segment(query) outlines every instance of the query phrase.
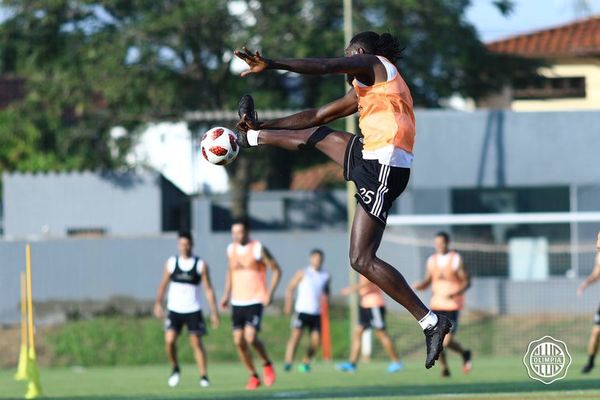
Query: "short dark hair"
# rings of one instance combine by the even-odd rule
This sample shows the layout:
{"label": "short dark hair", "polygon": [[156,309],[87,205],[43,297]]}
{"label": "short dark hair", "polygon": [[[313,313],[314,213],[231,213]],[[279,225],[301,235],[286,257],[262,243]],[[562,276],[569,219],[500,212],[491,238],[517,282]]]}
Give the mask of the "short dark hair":
{"label": "short dark hair", "polygon": [[440,237],[444,238],[445,242],[448,243],[450,242],[450,236],[447,232],[443,231],[441,231],[436,234],[436,237]]}
{"label": "short dark hair", "polygon": [[321,249],[315,248],[310,251],[310,254],[311,256],[317,254],[321,257],[323,258],[324,253],[323,252]]}
{"label": "short dark hair", "polygon": [[350,40],[350,45],[357,44],[364,48],[366,53],[370,54],[383,56],[393,63],[394,63],[400,58],[404,48],[401,46],[398,38],[388,33],[379,34],[371,31],[366,31],[357,34]]}
{"label": "short dark hair", "polygon": [[189,240],[190,243],[193,243],[193,238],[191,232],[187,231],[180,231],[178,234],[178,238],[181,239],[183,238]]}
{"label": "short dark hair", "polygon": [[239,224],[243,226],[246,230],[249,230],[250,226],[250,223],[248,219],[246,218],[240,218],[233,220],[232,225],[232,226],[235,225]]}

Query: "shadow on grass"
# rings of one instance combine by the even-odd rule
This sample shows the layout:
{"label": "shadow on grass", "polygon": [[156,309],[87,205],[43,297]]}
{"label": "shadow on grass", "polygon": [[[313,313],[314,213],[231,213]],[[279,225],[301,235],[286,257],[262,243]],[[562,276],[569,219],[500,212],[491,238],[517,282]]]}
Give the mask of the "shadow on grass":
{"label": "shadow on grass", "polygon": [[[486,382],[455,384],[415,385],[391,385],[319,388],[312,390],[309,386],[304,390],[292,390],[279,392],[260,390],[254,392],[240,391],[235,393],[223,394],[205,392],[192,395],[168,396],[167,398],[186,400],[205,398],[224,400],[257,399],[318,399],[331,398],[335,399],[354,398],[376,398],[390,396],[395,396],[399,398],[411,396],[442,395],[451,395],[504,394],[508,395],[519,392],[528,392],[532,393],[580,390],[600,389],[600,381],[594,379],[557,382],[549,386],[538,382],[504,382],[500,383]],[[166,398],[163,396],[142,395],[118,397],[108,395],[104,396],[52,397],[57,400],[99,399],[124,400],[129,400],[142,398],[147,399],[153,399]]]}

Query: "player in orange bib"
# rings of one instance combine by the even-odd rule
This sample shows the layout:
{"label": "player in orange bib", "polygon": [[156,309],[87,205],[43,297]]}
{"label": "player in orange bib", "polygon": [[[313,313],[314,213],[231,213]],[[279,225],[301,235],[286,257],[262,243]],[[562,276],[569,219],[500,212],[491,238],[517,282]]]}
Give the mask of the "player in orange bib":
{"label": "player in orange bib", "polygon": [[[346,75],[352,87],[343,97],[321,107],[307,110],[280,119],[260,121],[254,107],[253,99],[248,94],[242,98],[239,105],[238,144],[244,148],[261,145],[271,145],[290,150],[317,149],[343,167],[345,179],[354,182],[357,188],[356,198],[361,207],[357,208],[353,221],[350,245],[350,262],[353,268],[378,286],[408,310],[419,323],[425,334],[427,353],[425,363],[426,368],[432,368],[442,350],[443,339],[452,324],[443,316],[438,316],[423,304],[398,270],[377,256],[389,211],[394,201],[407,187],[412,163],[416,129],[411,93],[395,64],[402,50],[397,39],[387,33],[363,32],[353,37],[345,50],[346,57],[299,59],[267,59],[258,52],[253,53],[244,47],[242,51],[235,51],[235,55],[246,62],[250,68],[242,76],[269,70],[283,70],[312,75],[336,74]],[[333,130],[323,125],[358,112],[362,138],[346,132]]]}
{"label": "player in orange bib", "polygon": [[[445,337],[444,347],[459,353],[463,359],[463,372],[468,373],[472,369],[471,351],[464,348],[455,338],[458,327],[459,312],[464,308],[464,294],[470,286],[470,278],[460,255],[455,251],[449,250],[450,236],[445,232],[439,232],[435,238],[435,253],[428,258],[424,280],[414,285],[415,290],[424,290],[431,286],[432,294],[430,306],[439,315],[445,315],[452,323],[451,332]],[[442,376],[449,378],[450,374],[444,351],[441,355],[440,362],[442,369]]]}
{"label": "player in orange bib", "polygon": [[[227,247],[228,271],[221,306],[225,309],[230,302],[232,306],[232,315],[233,337],[237,351],[242,362],[251,374],[245,389],[252,390],[257,389],[261,383],[250,352],[248,346],[252,346],[264,362],[263,374],[265,384],[270,387],[275,381],[275,373],[274,368],[263,343],[258,337],[261,325],[263,307],[270,305],[281,276],[281,270],[277,262],[260,242],[249,238],[248,224],[244,221],[234,222],[231,228],[233,242]],[[271,269],[271,279],[270,284],[267,288],[267,269]]]}
{"label": "player in orange bib", "polygon": [[351,286],[343,289],[342,294],[346,296],[357,291],[360,298],[359,313],[359,323],[354,332],[350,356],[348,361],[337,365],[336,368],[343,372],[356,372],[357,368],[357,362],[359,358],[361,347],[362,336],[365,330],[370,329],[375,330],[376,335],[389,357],[391,361],[387,368],[387,372],[394,373],[399,371],[404,367],[397,353],[394,343],[386,331],[386,318],[385,300],[384,295],[380,288],[361,275],[359,275],[359,281],[357,285]]}

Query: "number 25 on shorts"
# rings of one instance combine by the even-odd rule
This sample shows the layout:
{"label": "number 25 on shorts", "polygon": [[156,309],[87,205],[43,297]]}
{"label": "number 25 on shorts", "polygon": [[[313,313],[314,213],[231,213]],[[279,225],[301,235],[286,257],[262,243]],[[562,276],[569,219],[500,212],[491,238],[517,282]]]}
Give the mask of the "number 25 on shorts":
{"label": "number 25 on shorts", "polygon": [[368,190],[364,188],[360,188],[359,190],[359,194],[364,202],[367,204],[370,204],[373,198],[374,192],[375,191]]}

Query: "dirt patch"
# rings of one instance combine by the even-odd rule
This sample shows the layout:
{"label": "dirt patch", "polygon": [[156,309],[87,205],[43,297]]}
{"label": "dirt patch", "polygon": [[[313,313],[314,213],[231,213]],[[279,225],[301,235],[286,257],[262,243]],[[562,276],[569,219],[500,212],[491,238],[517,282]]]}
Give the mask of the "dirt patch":
{"label": "dirt patch", "polygon": [[[20,326],[0,326],[0,368],[16,368],[18,361],[21,343],[21,330]],[[45,339],[46,334],[57,328],[47,327],[37,328],[35,339],[36,353],[39,365],[42,366],[46,366],[50,364],[51,359]]]}

